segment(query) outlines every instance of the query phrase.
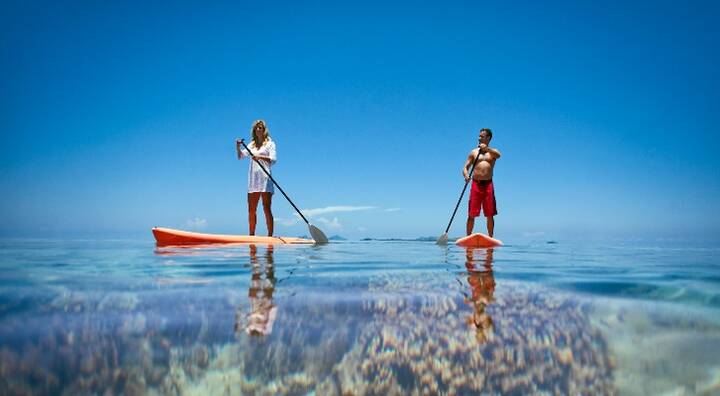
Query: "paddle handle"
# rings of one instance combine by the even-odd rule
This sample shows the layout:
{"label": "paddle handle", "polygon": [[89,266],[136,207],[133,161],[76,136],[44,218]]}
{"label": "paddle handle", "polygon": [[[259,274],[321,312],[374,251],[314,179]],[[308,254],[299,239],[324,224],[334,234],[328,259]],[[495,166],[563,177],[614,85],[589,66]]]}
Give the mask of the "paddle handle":
{"label": "paddle handle", "polygon": [[464,187],[458,200],[450,220],[446,228],[445,233],[446,234],[448,233],[461,201],[467,188],[469,181],[472,180],[472,176],[477,162],[482,151],[478,148],[478,154],[477,154],[470,170],[470,179],[466,181]]}
{"label": "paddle handle", "polygon": [[305,217],[280,186],[274,179],[270,173],[254,155],[247,145],[242,140],[238,140],[247,151],[251,157],[260,167],[263,171],[270,179],[297,212],[306,223],[306,224],[310,225],[309,221]]}

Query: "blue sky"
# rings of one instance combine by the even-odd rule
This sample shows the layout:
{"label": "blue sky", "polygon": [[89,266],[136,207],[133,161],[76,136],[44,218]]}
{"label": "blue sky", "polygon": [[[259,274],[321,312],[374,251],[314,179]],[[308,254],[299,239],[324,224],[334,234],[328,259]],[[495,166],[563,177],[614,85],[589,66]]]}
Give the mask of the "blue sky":
{"label": "blue sky", "polygon": [[[234,139],[248,135],[252,120],[265,118],[279,150],[274,176],[295,201],[327,233],[353,237],[410,237],[441,234],[463,185],[460,168],[483,126],[495,131],[492,144],[504,154],[496,165],[495,180],[499,211],[495,233],[501,238],[526,235],[717,235],[720,230],[720,139],[716,130],[720,120],[720,32],[717,26],[720,7],[712,2],[504,2],[392,2],[232,2],[203,5],[133,2],[9,2],[0,4],[0,189],[0,232],[5,235],[116,234],[147,235],[153,225],[217,232],[246,233],[247,162],[235,159]],[[275,196],[276,235],[296,235],[306,232],[280,194]],[[450,232],[463,234],[467,195]]]}

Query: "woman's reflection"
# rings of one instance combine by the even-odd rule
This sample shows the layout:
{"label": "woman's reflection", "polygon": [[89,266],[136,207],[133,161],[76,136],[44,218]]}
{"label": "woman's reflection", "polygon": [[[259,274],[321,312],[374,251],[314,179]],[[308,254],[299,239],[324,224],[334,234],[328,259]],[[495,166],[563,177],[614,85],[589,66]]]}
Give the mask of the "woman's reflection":
{"label": "woman's reflection", "polygon": [[273,245],[267,245],[265,255],[259,259],[257,253],[257,246],[252,244],[248,246],[250,250],[251,280],[248,294],[250,301],[250,313],[246,315],[239,311],[237,312],[235,330],[237,332],[244,330],[247,334],[256,336],[263,335],[267,335],[271,333],[277,312],[277,307],[273,299],[273,295],[276,282],[273,255]]}
{"label": "woman's reflection", "polygon": [[[474,249],[466,248],[466,261],[465,263],[468,275],[468,283],[471,288],[471,296],[466,295],[465,302],[473,307],[473,313],[468,319],[468,324],[475,326],[476,337],[479,342],[483,343],[492,337],[494,327],[492,319],[487,310],[487,306],[494,301],[494,297],[495,283],[492,266],[493,262],[493,249]],[[479,259],[476,264],[474,257],[475,253],[480,253],[485,250],[485,255],[484,260]]]}

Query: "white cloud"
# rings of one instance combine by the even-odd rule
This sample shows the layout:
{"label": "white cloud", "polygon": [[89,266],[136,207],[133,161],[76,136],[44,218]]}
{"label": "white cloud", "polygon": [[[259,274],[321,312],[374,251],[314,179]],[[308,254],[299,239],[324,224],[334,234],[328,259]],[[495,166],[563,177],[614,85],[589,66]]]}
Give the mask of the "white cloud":
{"label": "white cloud", "polygon": [[389,208],[384,210],[386,212],[396,212],[402,210],[401,208]]}
{"label": "white cloud", "polygon": [[283,218],[275,217],[274,220],[275,222],[284,226],[292,226],[298,224],[300,221],[299,215],[294,218]]}
{"label": "white cloud", "polygon": [[342,230],[342,226],[339,221],[340,220],[336,217],[335,217],[331,220],[328,219],[324,217],[318,217],[317,220],[320,224],[321,223],[331,229],[338,230]]}
{"label": "white cloud", "polygon": [[[352,212],[380,209],[374,206],[329,206],[325,207],[308,209],[303,209],[302,212],[305,217],[325,226],[332,229],[338,230],[342,230],[343,227],[338,218],[333,216],[332,220],[322,216],[330,213],[345,212]],[[303,222],[297,213],[293,213],[294,217],[290,218],[275,217],[275,222],[284,226],[293,226]]]}
{"label": "white cloud", "polygon": [[370,210],[377,208],[374,206],[330,206],[326,207],[309,209],[303,209],[302,212],[306,217],[312,217],[326,214],[330,213],[343,212],[348,212]]}
{"label": "white cloud", "polygon": [[189,228],[196,229],[202,229],[206,227],[207,223],[206,219],[196,218],[192,219],[188,219],[186,223]]}

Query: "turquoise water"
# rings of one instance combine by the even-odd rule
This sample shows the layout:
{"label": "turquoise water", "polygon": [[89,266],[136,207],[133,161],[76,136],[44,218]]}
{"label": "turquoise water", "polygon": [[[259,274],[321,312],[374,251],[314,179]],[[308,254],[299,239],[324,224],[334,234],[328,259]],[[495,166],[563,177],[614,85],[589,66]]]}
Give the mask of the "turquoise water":
{"label": "turquoise water", "polygon": [[654,243],[564,242],[509,245],[492,250],[437,246],[430,242],[402,241],[337,242],[326,246],[236,246],[189,249],[158,249],[148,240],[0,240],[0,394],[404,394],[720,394],[720,247]]}

